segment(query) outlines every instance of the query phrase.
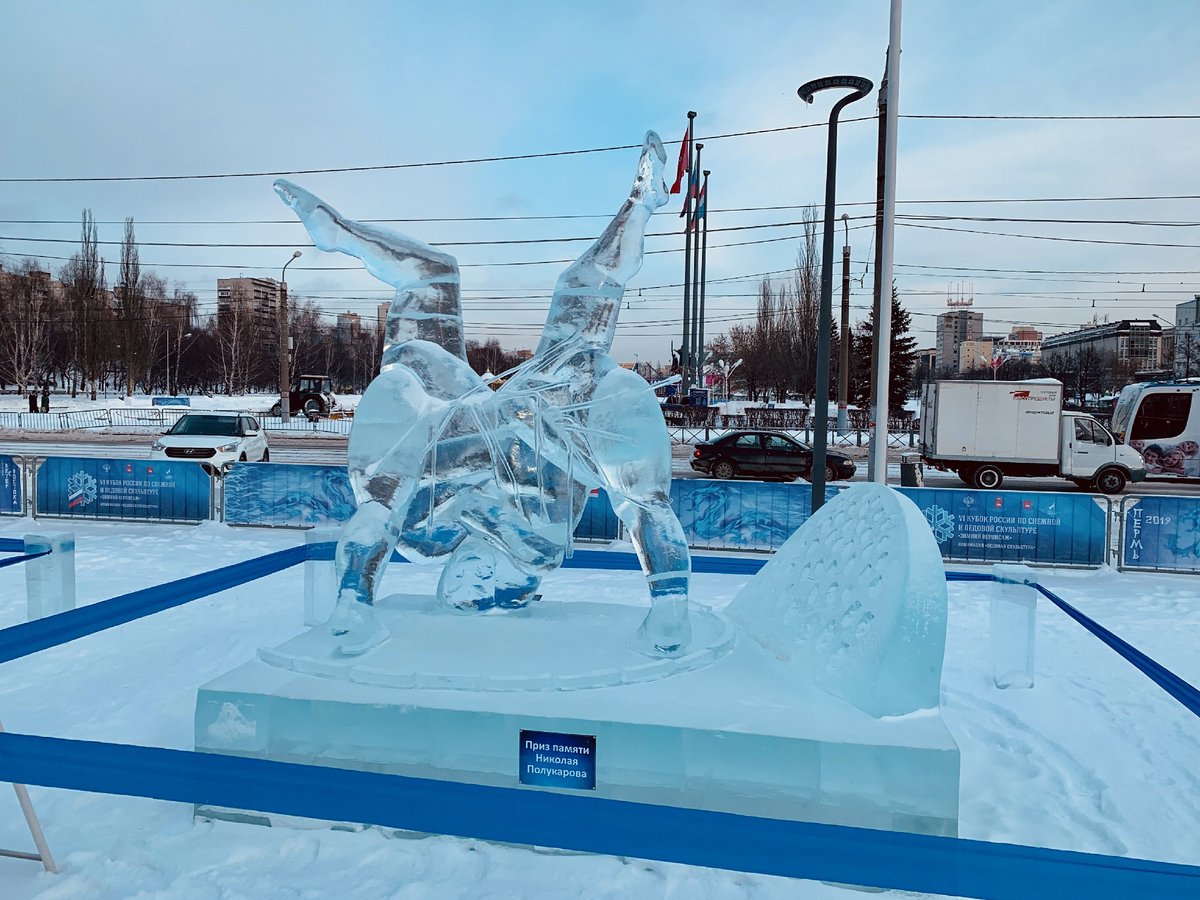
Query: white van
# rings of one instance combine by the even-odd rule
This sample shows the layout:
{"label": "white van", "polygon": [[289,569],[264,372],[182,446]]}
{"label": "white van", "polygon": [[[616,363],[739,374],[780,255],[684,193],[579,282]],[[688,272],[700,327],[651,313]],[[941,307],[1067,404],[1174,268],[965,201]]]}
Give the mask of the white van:
{"label": "white van", "polygon": [[1112,430],[1116,436],[1142,455],[1149,477],[1166,476],[1200,478],[1200,379],[1175,382],[1147,382],[1128,385],[1122,391],[1115,405],[1112,420]]}

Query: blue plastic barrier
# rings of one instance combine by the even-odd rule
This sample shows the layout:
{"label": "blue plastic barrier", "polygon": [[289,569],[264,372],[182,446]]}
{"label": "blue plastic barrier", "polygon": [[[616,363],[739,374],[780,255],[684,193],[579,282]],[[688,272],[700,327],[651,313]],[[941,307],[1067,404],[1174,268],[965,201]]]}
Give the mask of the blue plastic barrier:
{"label": "blue plastic barrier", "polygon": [[36,512],[38,516],[70,518],[186,522],[198,522],[210,518],[212,480],[199,463],[171,460],[119,459],[53,457],[45,460],[37,471]]}
{"label": "blue plastic barrier", "polygon": [[22,491],[22,473],[20,467],[10,455],[0,455],[0,515],[12,515],[19,516],[24,514]]}
{"label": "blue plastic barrier", "polygon": [[1187,573],[1200,573],[1200,497],[1168,496],[1125,497],[1121,506],[1122,530],[1121,569],[1147,569]]}
{"label": "blue plastic barrier", "polygon": [[988,491],[938,488],[896,488],[900,492],[914,501],[929,523],[945,560],[952,561],[994,562],[1019,562],[1073,566],[1100,566],[1106,562],[1108,544],[1109,500],[1085,494],[1041,492]]}
{"label": "blue plastic barrier", "polygon": [[1200,867],[1015,845],[755,817],[555,793],[535,788],[503,788],[204,753],[1,733],[0,738],[0,780],[68,789],[246,809],[327,820],[371,823],[418,832],[444,834],[782,876],[954,895],[1019,900],[1034,898],[1185,897],[1200,891]]}
{"label": "blue plastic barrier", "polygon": [[262,463],[235,463],[224,479],[224,519],[228,524],[300,527],[338,525],[350,518],[357,507],[345,466]]}
{"label": "blue plastic barrier", "polygon": [[[781,483],[724,481],[693,479],[675,479],[672,484],[671,502],[690,546],[703,549],[776,550],[812,513],[812,486],[807,483]],[[826,499],[836,496],[838,488],[827,486]]]}

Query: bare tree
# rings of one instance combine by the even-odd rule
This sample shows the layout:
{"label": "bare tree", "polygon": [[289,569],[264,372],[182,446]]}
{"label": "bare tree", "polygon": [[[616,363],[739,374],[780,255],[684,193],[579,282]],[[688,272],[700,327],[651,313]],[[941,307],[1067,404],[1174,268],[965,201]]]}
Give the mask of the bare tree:
{"label": "bare tree", "polygon": [[[151,309],[141,271],[133,218],[126,218],[121,249],[120,281],[115,290],[117,330],[120,337],[120,358],[123,366],[126,396],[132,396],[136,383],[147,381],[158,337],[156,325],[150,313]],[[165,283],[158,279],[159,292],[165,297]]]}
{"label": "bare tree", "polygon": [[97,384],[107,371],[107,350],[111,336],[108,332],[111,316],[107,307],[104,268],[104,261],[98,255],[97,229],[90,209],[85,209],[82,214],[80,251],[72,256],[64,266],[60,278],[64,286],[64,294],[71,325],[69,334],[71,393],[76,396],[79,388],[90,386],[91,399],[96,399]]}
{"label": "bare tree", "polygon": [[48,350],[49,325],[53,310],[53,299],[49,274],[41,271],[33,260],[26,259],[22,262],[15,273],[7,274],[0,272],[0,361],[5,381],[13,381],[21,390],[43,379],[49,367]]}

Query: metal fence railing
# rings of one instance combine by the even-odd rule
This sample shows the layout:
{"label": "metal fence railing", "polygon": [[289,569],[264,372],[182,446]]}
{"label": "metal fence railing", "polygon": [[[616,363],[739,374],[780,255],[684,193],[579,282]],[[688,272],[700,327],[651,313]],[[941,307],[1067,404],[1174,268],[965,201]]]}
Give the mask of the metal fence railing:
{"label": "metal fence railing", "polygon": [[1200,575],[1200,497],[1154,495],[1150,496],[1128,496],[1121,499],[1118,512],[1118,568],[1123,571],[1157,571]]}

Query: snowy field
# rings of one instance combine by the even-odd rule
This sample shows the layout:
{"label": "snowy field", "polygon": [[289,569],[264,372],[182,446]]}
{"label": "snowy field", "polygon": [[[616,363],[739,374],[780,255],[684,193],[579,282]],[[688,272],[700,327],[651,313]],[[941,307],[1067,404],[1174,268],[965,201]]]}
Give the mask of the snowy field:
{"label": "snowy field", "polygon": [[[963,837],[1200,864],[1200,721],[1045,600],[1038,606],[1037,685],[1032,691],[998,691],[988,679],[988,587],[952,582],[942,701],[945,719],[962,752],[960,833]],[[0,899],[323,898],[857,898],[859,893],[828,885],[631,859],[538,851],[450,837],[393,838],[375,829],[353,833],[193,821],[191,805],[36,788],[30,790],[62,872],[49,876],[36,863],[0,858]],[[277,644],[302,630],[302,566],[0,667],[0,719],[9,730],[45,735],[190,749],[196,687],[250,658],[260,646]],[[237,529],[214,523],[194,527],[104,523],[62,523],[76,532],[79,603],[88,603],[300,543],[300,532]],[[1103,572],[1046,572],[1047,586],[1193,684],[1200,684],[1200,581],[1187,577]],[[645,588],[637,573],[596,573],[564,569],[547,580],[594,600],[641,603]],[[0,570],[0,628],[24,620],[24,574],[19,566]],[[33,849],[11,790],[0,789],[0,848]],[[433,590],[438,571],[397,564],[389,569],[383,592]],[[694,596],[719,608],[732,600],[744,577],[701,575],[694,579]],[[14,537],[52,524],[5,519],[0,536]]]}

